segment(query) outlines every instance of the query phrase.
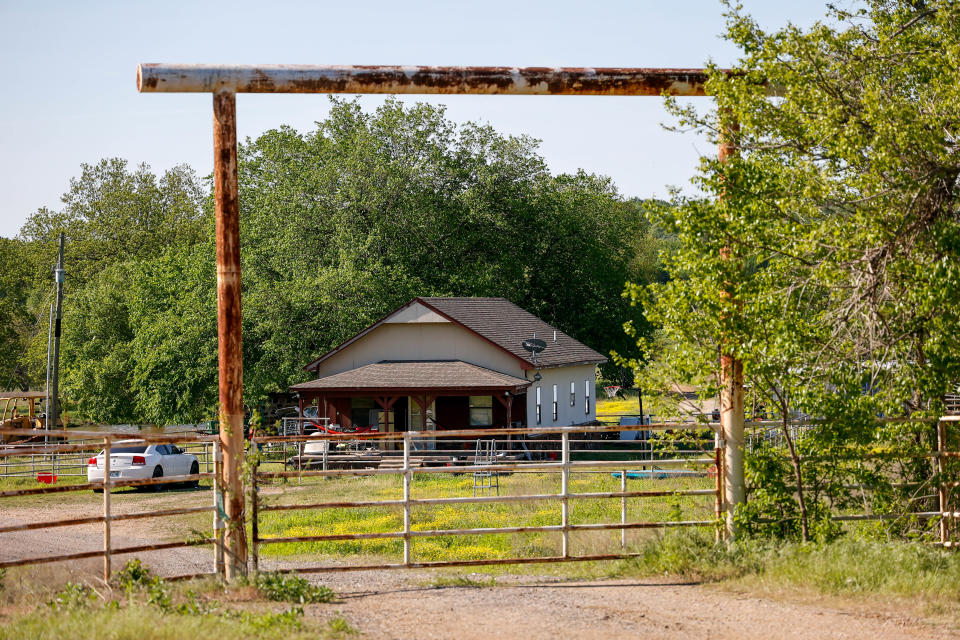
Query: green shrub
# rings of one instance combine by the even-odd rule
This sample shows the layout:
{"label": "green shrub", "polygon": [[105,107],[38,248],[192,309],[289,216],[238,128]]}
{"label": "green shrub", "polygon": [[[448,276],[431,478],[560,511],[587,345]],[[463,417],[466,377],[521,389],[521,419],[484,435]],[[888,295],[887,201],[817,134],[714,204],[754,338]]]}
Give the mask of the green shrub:
{"label": "green shrub", "polygon": [[254,583],[260,593],[269,600],[304,604],[311,603],[327,603],[333,601],[336,595],[333,591],[323,585],[313,585],[305,579],[280,573],[259,573],[256,577]]}
{"label": "green shrub", "polygon": [[60,592],[50,601],[46,604],[57,610],[64,610],[85,608],[90,606],[97,597],[96,593],[90,586],[67,582]]}
{"label": "green shrub", "polygon": [[127,562],[123,569],[115,574],[114,579],[116,584],[128,593],[136,588],[146,587],[153,581],[153,577],[148,567],[144,566],[139,559],[134,559]]}

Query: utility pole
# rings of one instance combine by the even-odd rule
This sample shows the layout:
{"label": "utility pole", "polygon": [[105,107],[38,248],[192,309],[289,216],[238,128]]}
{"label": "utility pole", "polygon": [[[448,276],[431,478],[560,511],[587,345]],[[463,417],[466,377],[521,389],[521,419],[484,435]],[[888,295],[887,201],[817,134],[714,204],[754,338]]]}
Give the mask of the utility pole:
{"label": "utility pole", "polygon": [[59,381],[59,358],[61,339],[62,311],[63,286],[65,277],[64,266],[64,233],[61,232],[59,238],[59,248],[57,266],[55,270],[56,294],[54,329],[54,346],[53,353],[51,405],[49,414],[47,418],[47,428],[51,424],[56,427],[60,408],[58,399]]}
{"label": "utility pole", "polygon": [[45,428],[50,429],[51,401],[51,362],[54,314],[54,305],[51,304],[49,310],[48,341],[46,368],[45,401]]}

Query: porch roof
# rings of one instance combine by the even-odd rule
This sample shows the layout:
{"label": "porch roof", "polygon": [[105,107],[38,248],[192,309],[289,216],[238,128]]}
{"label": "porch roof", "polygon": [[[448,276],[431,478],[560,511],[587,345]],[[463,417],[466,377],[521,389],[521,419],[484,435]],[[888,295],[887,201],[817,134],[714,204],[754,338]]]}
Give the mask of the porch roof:
{"label": "porch roof", "polygon": [[406,395],[430,392],[441,395],[456,395],[472,393],[509,391],[515,393],[522,392],[532,383],[528,380],[499,372],[462,361],[382,361],[291,386],[291,390],[313,396],[335,392],[344,392]]}

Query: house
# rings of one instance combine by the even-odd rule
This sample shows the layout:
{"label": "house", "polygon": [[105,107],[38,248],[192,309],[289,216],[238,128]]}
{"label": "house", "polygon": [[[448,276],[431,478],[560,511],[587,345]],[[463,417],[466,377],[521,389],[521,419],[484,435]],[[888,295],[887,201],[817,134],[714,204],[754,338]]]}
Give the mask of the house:
{"label": "house", "polygon": [[[594,392],[597,366],[607,358],[503,298],[459,298],[417,297],[305,366],[317,378],[291,387],[300,397],[301,415],[305,405],[317,404],[318,416],[347,429],[377,425],[381,431],[443,430],[514,425],[537,426],[562,426],[588,423],[595,420]],[[535,337],[547,343],[545,349],[535,354],[525,349],[524,341]]]}

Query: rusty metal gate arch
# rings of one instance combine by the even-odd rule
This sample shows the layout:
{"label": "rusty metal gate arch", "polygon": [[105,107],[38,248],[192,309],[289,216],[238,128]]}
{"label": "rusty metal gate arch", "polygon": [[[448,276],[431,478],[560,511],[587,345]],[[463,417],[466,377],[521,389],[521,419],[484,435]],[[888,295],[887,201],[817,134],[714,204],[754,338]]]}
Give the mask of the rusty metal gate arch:
{"label": "rusty metal gate arch", "polygon": [[[239,214],[236,113],[236,93],[464,94],[518,95],[671,96],[706,96],[706,69],[632,68],[466,67],[434,66],[207,65],[151,64],[137,66],[137,87],[141,93],[213,93],[217,291],[220,443],[223,457],[221,483],[227,520],[226,545],[226,579],[232,580],[245,574],[248,553],[244,528],[244,496],[241,473],[244,456]],[[721,431],[723,490],[727,536],[734,537],[733,507],[745,499],[743,472],[744,422],[742,364],[729,355],[722,355],[721,378]],[[730,141],[721,141],[719,156],[722,162],[736,150]]]}

